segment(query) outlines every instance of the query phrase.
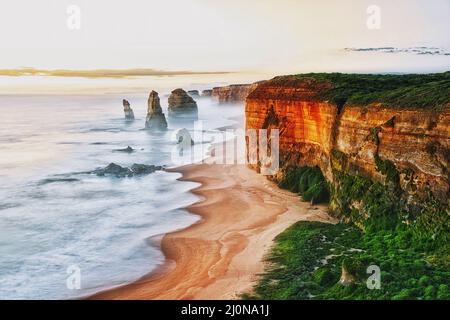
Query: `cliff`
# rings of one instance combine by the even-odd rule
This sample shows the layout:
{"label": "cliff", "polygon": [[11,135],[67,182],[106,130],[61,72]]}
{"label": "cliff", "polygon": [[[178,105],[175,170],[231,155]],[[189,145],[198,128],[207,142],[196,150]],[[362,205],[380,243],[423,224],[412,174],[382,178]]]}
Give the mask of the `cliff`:
{"label": "cliff", "polygon": [[253,84],[239,84],[231,85],[223,87],[216,87],[212,89],[212,97],[216,98],[220,103],[235,103],[244,102],[247,97],[250,93],[252,91],[257,87],[257,83]]}
{"label": "cliff", "polygon": [[[329,185],[331,193],[330,211],[345,220],[361,223],[374,215],[368,203],[372,201],[375,188],[380,191],[378,197],[387,199],[410,219],[415,220],[426,214],[434,215],[438,210],[441,223],[449,230],[449,202],[450,188],[449,179],[450,141],[450,73],[430,75],[383,76],[326,74],[315,74],[278,77],[258,85],[248,96],[246,102],[246,129],[269,129],[276,128],[280,130],[280,171],[273,179],[281,182],[290,168],[319,166]],[[437,220],[433,217],[427,217],[423,223]]]}
{"label": "cliff", "polygon": [[149,94],[148,103],[148,107],[145,128],[151,130],[156,130],[161,131],[167,129],[167,124],[166,119],[161,107],[160,103],[160,99],[158,93],[153,91]]}

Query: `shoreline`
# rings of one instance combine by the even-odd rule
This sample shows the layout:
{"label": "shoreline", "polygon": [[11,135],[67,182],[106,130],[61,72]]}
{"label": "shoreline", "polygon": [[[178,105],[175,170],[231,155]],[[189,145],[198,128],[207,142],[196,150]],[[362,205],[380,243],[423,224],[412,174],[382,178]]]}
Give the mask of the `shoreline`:
{"label": "shoreline", "polygon": [[274,183],[244,165],[227,165],[193,164],[170,170],[183,174],[179,180],[201,183],[191,191],[201,199],[186,208],[190,213],[202,217],[199,221],[183,229],[165,234],[161,241],[161,249],[165,257],[165,262],[147,275],[134,282],[100,292],[87,299],[122,299],[126,300],[153,299],[238,299],[241,293],[251,291],[259,276],[264,270],[264,257],[272,245],[275,237],[296,222],[300,220],[330,222],[334,221],[327,213],[327,205],[313,205],[301,201],[297,195],[281,189]]}

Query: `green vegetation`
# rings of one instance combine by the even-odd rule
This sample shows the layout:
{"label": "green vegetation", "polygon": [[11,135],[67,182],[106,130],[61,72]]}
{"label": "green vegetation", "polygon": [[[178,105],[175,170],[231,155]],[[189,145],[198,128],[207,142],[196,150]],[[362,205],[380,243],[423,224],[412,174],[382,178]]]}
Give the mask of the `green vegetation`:
{"label": "green vegetation", "polygon": [[[427,245],[415,240],[412,230],[401,224],[390,230],[380,230],[364,233],[357,228],[343,224],[334,225],[315,222],[299,222],[288,229],[276,238],[276,244],[267,259],[270,266],[262,276],[252,295],[243,295],[247,299],[450,299],[450,267],[449,245],[431,251]],[[381,268],[380,289],[368,289],[366,282],[373,273],[368,273],[367,268],[373,264]],[[355,282],[346,286],[339,283],[342,265],[355,277]]]}
{"label": "green vegetation", "polygon": [[[377,170],[386,177],[384,183],[374,181],[352,171],[348,166],[348,155],[337,150],[331,150],[331,163],[334,177],[333,184],[329,185],[318,167],[300,167],[287,169],[279,186],[301,194],[304,199],[309,199],[310,190],[323,190],[315,195],[314,199],[326,199],[317,194],[327,195],[330,199],[330,212],[340,218],[342,222],[336,225],[314,222],[300,222],[285,231],[276,238],[275,245],[267,258],[268,267],[251,294],[242,295],[246,299],[445,299],[450,299],[450,213],[448,207],[434,198],[431,192],[415,208],[416,216],[406,210],[407,204],[399,182],[399,172],[394,163],[382,159],[376,154]],[[366,282],[373,273],[367,267],[376,265],[380,270],[381,289],[369,289]],[[354,281],[347,285],[340,284],[342,268],[352,275]],[[373,128],[370,138],[377,144],[379,129]]]}
{"label": "green vegetation", "polygon": [[335,177],[337,181],[336,186],[332,189],[331,204],[332,211],[342,217],[345,222],[353,223],[361,229],[367,231],[389,230],[394,228],[406,214],[402,209],[402,204],[395,195],[395,194],[382,184],[360,176],[354,176],[346,174],[342,172],[337,172]]}
{"label": "green vegetation", "polygon": [[[447,106],[450,102],[450,71],[442,73],[430,74],[383,75],[362,74],[320,73],[301,74],[294,76],[299,80],[311,79],[318,82],[327,82],[332,84],[333,89],[320,91],[318,98],[329,100],[335,103],[340,107],[346,104],[368,105],[372,103],[382,103],[387,106],[398,107],[405,107],[426,108],[438,110]],[[277,77],[273,81],[281,81],[286,77]]]}
{"label": "green vegetation", "polygon": [[279,184],[280,187],[300,194],[305,201],[311,201],[316,203],[327,202],[329,199],[329,187],[319,167],[306,167],[291,168],[287,170],[283,180]]}
{"label": "green vegetation", "polygon": [[[380,141],[379,133],[387,127],[394,127],[396,119],[392,117],[383,125],[371,129],[367,139],[377,146],[374,154],[376,169],[382,176],[373,179],[361,168],[349,161],[351,156],[335,149],[331,150],[330,162],[334,180],[329,184],[318,167],[291,167],[286,169],[278,186],[300,194],[305,201],[329,201],[330,213],[340,218],[341,223],[334,225],[315,222],[299,222],[278,236],[268,259],[269,264],[252,294],[247,294],[242,298],[273,299],[450,299],[450,210],[447,205],[437,200],[430,190],[424,189],[420,194],[409,193],[401,188],[407,181],[409,190],[417,190],[411,169],[400,169],[391,161],[381,158],[378,152]],[[406,107],[426,108],[435,111],[450,107],[450,71],[441,74],[415,75],[304,74],[291,77],[277,77],[272,81],[296,81],[308,80],[307,84],[318,90],[316,98],[333,101],[340,111],[344,105],[357,104],[366,107],[373,103],[381,103],[385,106],[397,108]],[[378,266],[381,271],[381,289],[370,290],[367,286],[368,266]],[[344,285],[339,282],[343,268],[350,274],[351,284]],[[433,156],[441,149],[439,145],[429,143],[426,150]],[[435,121],[430,121],[430,127],[436,126]]]}

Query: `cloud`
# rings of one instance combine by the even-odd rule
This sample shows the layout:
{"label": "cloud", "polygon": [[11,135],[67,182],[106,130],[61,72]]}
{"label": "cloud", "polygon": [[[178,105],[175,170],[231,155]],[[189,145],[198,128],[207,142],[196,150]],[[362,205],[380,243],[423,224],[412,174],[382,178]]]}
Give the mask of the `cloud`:
{"label": "cloud", "polygon": [[218,71],[169,71],[143,68],[125,69],[105,69],[83,70],[76,70],[60,69],[52,70],[38,69],[27,67],[22,68],[12,69],[0,69],[0,76],[44,76],[67,77],[99,78],[117,78],[134,77],[157,76],[171,76],[188,75],[229,74],[234,72]]}
{"label": "cloud", "polygon": [[404,53],[408,54],[427,55],[443,55],[447,56],[450,55],[450,51],[441,48],[433,47],[428,47],[422,46],[420,47],[411,47],[405,48],[389,47],[385,47],[351,48],[345,48],[344,51],[359,52],[372,52],[393,53]]}

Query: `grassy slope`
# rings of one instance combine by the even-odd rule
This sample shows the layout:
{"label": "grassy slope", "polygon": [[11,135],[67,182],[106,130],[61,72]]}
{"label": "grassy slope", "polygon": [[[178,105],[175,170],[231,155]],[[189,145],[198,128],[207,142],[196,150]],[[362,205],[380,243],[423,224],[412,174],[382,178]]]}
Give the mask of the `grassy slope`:
{"label": "grassy slope", "polygon": [[[269,267],[262,276],[252,295],[245,295],[244,298],[277,299],[450,299],[450,263],[449,222],[447,209],[437,202],[430,201],[420,219],[410,223],[392,189],[386,186],[358,176],[351,176],[344,173],[335,173],[339,188],[329,187],[319,168],[315,167],[289,168],[279,186],[299,193],[304,200],[310,200],[312,195],[318,201],[326,201],[329,195],[333,201],[339,200],[341,206],[340,215],[351,223],[334,225],[311,222],[300,222],[290,228],[277,237],[275,245],[268,258]],[[369,290],[365,283],[368,277],[367,268],[371,265],[377,265],[381,270],[381,290]],[[356,279],[356,283],[350,286],[343,286],[338,284],[343,264]],[[370,219],[361,219],[361,213],[350,206],[353,200],[363,204],[362,210],[368,213]],[[427,209],[434,214],[427,214]]]}
{"label": "grassy slope", "polygon": [[[252,295],[245,295],[244,298],[273,299],[450,299],[449,282],[450,277],[449,260],[441,259],[440,252],[427,252],[426,249],[414,242],[412,234],[402,227],[394,231],[379,231],[364,235],[358,228],[343,224],[333,225],[315,222],[299,222],[277,237],[275,246],[268,257],[269,266]],[[381,289],[368,290],[366,283],[369,276],[366,268],[371,265],[378,265],[381,270]],[[343,263],[356,280],[355,284],[344,286],[338,283]]]}
{"label": "grassy slope", "polygon": [[[448,106],[450,102],[450,71],[442,73],[432,74],[383,75],[359,74],[325,73],[318,73],[300,74],[295,76],[298,80],[311,79],[321,82],[328,82],[332,83],[334,88],[323,92],[319,94],[318,98],[329,100],[341,105],[350,104],[367,105],[371,103],[382,103],[387,106],[396,107],[409,107],[433,109],[439,110]],[[277,77],[275,81],[282,81],[283,77]]]}

